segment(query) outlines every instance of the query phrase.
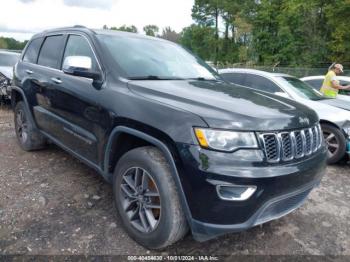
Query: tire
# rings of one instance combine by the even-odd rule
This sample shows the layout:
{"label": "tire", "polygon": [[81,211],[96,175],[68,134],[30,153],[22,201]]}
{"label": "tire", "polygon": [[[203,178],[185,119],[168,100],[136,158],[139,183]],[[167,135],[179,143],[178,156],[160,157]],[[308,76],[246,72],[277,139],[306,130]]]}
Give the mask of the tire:
{"label": "tire", "polygon": [[[183,238],[188,231],[188,227],[184,212],[180,203],[180,198],[167,161],[161,152],[154,147],[148,146],[134,149],[126,153],[118,162],[113,175],[113,189],[116,207],[119,215],[124,226],[129,235],[137,242],[143,246],[150,249],[159,249],[170,245]],[[138,193],[133,188],[141,182],[141,178],[146,181],[142,191],[139,187]],[[149,202],[141,197],[146,198],[151,195]],[[151,205],[157,208],[152,209],[146,209]],[[131,192],[135,195],[129,198]],[[151,214],[151,219],[145,214]],[[147,187],[148,191],[142,195]],[[132,214],[136,214],[132,220]],[[136,179],[136,172],[139,173]],[[127,209],[128,204],[130,210]]]}
{"label": "tire", "polygon": [[17,140],[21,148],[26,151],[30,151],[42,149],[46,146],[46,141],[44,137],[35,129],[34,125],[30,120],[28,111],[23,101],[21,101],[16,104],[14,112],[14,121]]}
{"label": "tire", "polygon": [[344,156],[346,152],[346,140],[344,135],[340,129],[336,127],[329,124],[323,124],[321,125],[324,138],[328,148],[327,164],[334,164],[340,161]]}

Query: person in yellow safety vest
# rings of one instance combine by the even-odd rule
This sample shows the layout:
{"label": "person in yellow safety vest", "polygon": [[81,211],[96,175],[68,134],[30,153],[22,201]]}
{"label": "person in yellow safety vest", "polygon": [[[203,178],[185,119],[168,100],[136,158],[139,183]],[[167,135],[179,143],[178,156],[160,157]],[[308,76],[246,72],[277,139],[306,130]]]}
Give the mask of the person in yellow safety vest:
{"label": "person in yellow safety vest", "polygon": [[343,71],[343,66],[340,64],[333,63],[329,69],[328,73],[327,73],[323,82],[323,84],[320,91],[327,97],[334,98],[336,98],[340,89],[350,89],[350,85],[346,86],[344,86],[340,85],[340,83],[337,79],[337,75],[339,75],[344,72]]}

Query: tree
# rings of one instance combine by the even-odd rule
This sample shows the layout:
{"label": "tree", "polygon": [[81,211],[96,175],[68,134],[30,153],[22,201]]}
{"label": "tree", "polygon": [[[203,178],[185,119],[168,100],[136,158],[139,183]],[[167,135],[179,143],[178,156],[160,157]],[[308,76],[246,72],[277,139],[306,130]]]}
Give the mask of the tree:
{"label": "tree", "polygon": [[137,26],[131,25],[132,26],[123,25],[122,26],[118,28],[119,27],[111,27],[110,30],[114,30],[123,31],[127,32],[138,33],[138,31],[136,27]]}
{"label": "tree", "polygon": [[326,17],[329,23],[331,29],[329,30],[330,34],[330,40],[327,46],[330,51],[328,57],[330,61],[350,62],[350,32],[349,19],[348,19],[350,12],[350,0],[340,0],[328,5],[325,9]]}
{"label": "tree", "polygon": [[175,31],[170,28],[172,27],[165,27],[162,32],[162,35],[160,35],[160,39],[161,38],[177,43],[179,43],[180,42],[181,34],[180,34]]}
{"label": "tree", "polygon": [[8,45],[6,40],[2,37],[0,39],[0,49],[8,49]]}
{"label": "tree", "polygon": [[192,12],[192,18],[201,26],[205,27],[209,27],[214,26],[215,30],[215,39],[214,43],[215,49],[214,64],[216,65],[218,61],[219,51],[219,27],[220,3],[222,3],[222,1],[216,0],[195,0],[194,7],[193,5]]}
{"label": "tree", "polygon": [[23,42],[18,41],[13,38],[4,37],[0,37],[0,49],[18,50],[22,50],[24,48],[28,41],[27,40]]}
{"label": "tree", "polygon": [[143,31],[147,34],[146,35],[155,37],[158,33],[159,31],[159,27],[155,25],[147,25],[143,27]]}
{"label": "tree", "polygon": [[200,57],[205,60],[210,60],[212,61],[215,57],[215,30],[212,28],[193,24],[191,26],[184,28],[181,35],[180,43],[196,54]]}

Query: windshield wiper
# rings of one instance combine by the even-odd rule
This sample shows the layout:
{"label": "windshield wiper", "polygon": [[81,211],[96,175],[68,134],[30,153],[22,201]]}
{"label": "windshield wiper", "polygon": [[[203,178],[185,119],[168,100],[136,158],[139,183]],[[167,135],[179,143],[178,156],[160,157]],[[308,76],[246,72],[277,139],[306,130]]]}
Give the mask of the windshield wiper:
{"label": "windshield wiper", "polygon": [[183,78],[177,77],[165,77],[153,75],[149,75],[147,76],[142,76],[128,77],[129,80],[183,80]]}

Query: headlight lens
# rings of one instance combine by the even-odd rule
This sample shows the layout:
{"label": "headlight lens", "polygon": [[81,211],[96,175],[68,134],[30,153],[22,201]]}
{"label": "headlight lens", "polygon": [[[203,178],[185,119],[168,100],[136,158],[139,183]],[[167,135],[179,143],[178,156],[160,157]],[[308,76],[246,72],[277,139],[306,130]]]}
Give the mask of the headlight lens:
{"label": "headlight lens", "polygon": [[195,128],[195,134],[197,138],[200,145],[205,148],[210,148],[215,150],[226,151],[233,151],[242,148],[258,148],[258,145],[255,134],[251,132],[243,132],[227,131],[210,129],[202,128]]}

